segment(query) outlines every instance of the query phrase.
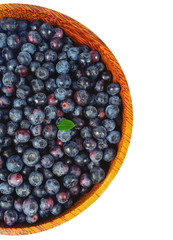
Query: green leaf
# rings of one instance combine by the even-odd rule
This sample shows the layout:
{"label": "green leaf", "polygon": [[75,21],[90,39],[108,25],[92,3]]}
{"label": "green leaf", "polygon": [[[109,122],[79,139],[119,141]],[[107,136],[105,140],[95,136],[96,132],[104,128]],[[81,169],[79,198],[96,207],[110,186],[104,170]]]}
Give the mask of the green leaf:
{"label": "green leaf", "polygon": [[58,123],[57,128],[62,131],[66,131],[71,129],[76,125],[70,120],[62,120],[62,121]]}

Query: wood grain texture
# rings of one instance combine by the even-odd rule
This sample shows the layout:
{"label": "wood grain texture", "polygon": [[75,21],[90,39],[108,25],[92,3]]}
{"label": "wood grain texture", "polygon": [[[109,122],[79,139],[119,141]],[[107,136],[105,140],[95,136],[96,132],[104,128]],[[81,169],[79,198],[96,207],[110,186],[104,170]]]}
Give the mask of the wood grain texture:
{"label": "wood grain texture", "polygon": [[31,226],[26,225],[28,224],[22,224],[17,227],[8,227],[1,223],[0,224],[0,234],[9,235],[22,235],[35,233],[50,229],[59,225],[66,222],[76,216],[83,211],[88,207],[105,191],[108,186],[112,181],[118,172],[123,162],[127,152],[130,141],[132,130],[133,116],[132,107],[132,103],[128,85],[126,79],[122,70],[119,64],[114,56],[105,44],[92,32],[84,26],[78,22],[71,18],[61,13],[45,8],[32,5],[18,4],[2,4],[0,7],[0,19],[3,17],[9,17],[26,19],[32,21],[36,19],[40,19],[53,25],[57,25],[63,29],[67,35],[73,39],[76,43],[81,44],[85,44],[93,49],[98,50],[108,70],[112,72],[114,82],[120,82],[121,90],[120,94],[122,98],[123,108],[122,138],[118,146],[118,150],[116,158],[111,162],[111,165],[107,175],[104,181],[100,183],[95,185],[89,193],[85,195],[76,203],[68,210],[62,214],[58,217],[53,217],[38,224]]}

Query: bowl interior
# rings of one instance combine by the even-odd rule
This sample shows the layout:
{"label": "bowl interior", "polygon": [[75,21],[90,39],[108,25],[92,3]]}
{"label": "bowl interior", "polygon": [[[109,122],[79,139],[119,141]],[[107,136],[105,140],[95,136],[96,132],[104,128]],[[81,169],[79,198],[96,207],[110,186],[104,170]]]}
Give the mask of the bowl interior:
{"label": "bowl interior", "polygon": [[111,52],[103,42],[92,32],[84,26],[78,22],[71,18],[65,15],[55,11],[45,8],[31,5],[19,4],[2,4],[0,7],[0,19],[4,17],[9,17],[25,19],[32,21],[36,19],[40,19],[53,25],[56,26],[56,25],[63,29],[68,36],[73,39],[76,43],[81,44],[86,44],[92,49],[98,50],[105,65],[106,65],[107,69],[111,71],[113,75],[113,82],[120,82],[121,90],[120,94],[122,98],[123,110],[122,137],[120,142],[118,145],[118,150],[116,158],[112,161],[106,177],[103,182],[97,184],[92,188],[90,192],[80,198],[80,200],[67,210],[58,217],[52,217],[39,223],[32,226],[28,226],[27,224],[22,224],[16,227],[9,227],[5,226],[1,221],[0,224],[0,234],[13,235],[29,234],[38,232],[46,230],[52,228],[61,224],[71,219],[76,216],[83,211],[95,201],[105,190],[111,182],[116,175],[120,168],[126,155],[127,151],[130,141],[132,129],[133,116],[132,111],[132,105],[131,98],[128,86],[125,77],[121,68],[116,59]]}

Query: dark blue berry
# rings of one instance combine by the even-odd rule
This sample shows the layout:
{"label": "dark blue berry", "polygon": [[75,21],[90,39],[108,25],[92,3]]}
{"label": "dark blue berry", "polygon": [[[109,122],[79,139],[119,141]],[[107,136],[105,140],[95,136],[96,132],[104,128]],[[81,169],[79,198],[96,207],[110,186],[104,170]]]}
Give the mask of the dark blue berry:
{"label": "dark blue berry", "polygon": [[79,54],[78,58],[79,64],[83,67],[85,67],[91,64],[92,62],[92,55],[88,52],[81,52],[83,53]]}
{"label": "dark blue berry", "polygon": [[14,86],[17,81],[17,77],[16,76],[13,72],[9,71],[7,72],[3,75],[2,82],[4,85],[5,86],[10,87]]}
{"label": "dark blue berry", "polygon": [[42,173],[41,173],[37,171],[32,171],[34,172],[31,172],[28,178],[30,184],[35,187],[38,186],[40,186],[41,185],[43,181],[43,177]]}
{"label": "dark blue berry", "polygon": [[45,59],[45,61],[50,62],[56,62],[58,57],[57,53],[55,53],[57,52],[51,49],[50,49],[46,51],[44,55]]}
{"label": "dark blue berry", "polygon": [[71,157],[75,157],[79,152],[79,148],[76,142],[72,141],[70,141],[66,143],[63,145],[64,152],[67,156]]}
{"label": "dark blue berry", "polygon": [[106,119],[102,121],[102,125],[106,128],[107,131],[113,131],[115,129],[116,125],[115,121],[110,119]]}
{"label": "dark blue berry", "polygon": [[52,214],[56,216],[57,216],[61,213],[62,209],[62,205],[60,203],[56,203],[50,211],[51,213]]}
{"label": "dark blue berry", "polygon": [[21,86],[17,88],[16,92],[16,96],[21,99],[25,99],[29,96],[31,92],[31,88],[27,85],[21,85]]}
{"label": "dark blue berry", "polygon": [[35,20],[30,23],[30,29],[33,31],[38,31],[41,25],[42,25],[42,21],[37,19]]}
{"label": "dark blue berry", "polygon": [[45,115],[43,111],[39,109],[35,109],[30,113],[29,111],[28,116],[28,120],[32,123],[30,124],[37,125],[43,123],[45,118]]}
{"label": "dark blue berry", "polygon": [[35,166],[35,165],[40,159],[40,155],[38,150],[31,148],[29,149],[28,149],[24,152],[22,157],[23,161],[26,165],[30,167]]}
{"label": "dark blue berry", "polygon": [[49,72],[50,76],[52,76],[56,71],[55,66],[53,62],[47,62],[43,63],[42,67],[46,68]]}
{"label": "dark blue berry", "polygon": [[44,110],[44,111],[46,118],[47,119],[51,120],[56,118],[57,114],[57,108],[56,107],[52,105],[49,105],[45,107]]}
{"label": "dark blue berry", "polygon": [[114,159],[116,155],[116,150],[112,148],[107,148],[107,150],[106,148],[104,152],[103,159],[104,161],[109,162],[113,160],[114,160]]}
{"label": "dark blue berry", "polygon": [[23,211],[25,214],[25,215],[29,216],[33,216],[38,210],[38,204],[36,200],[32,198],[28,198],[24,200],[23,203]]}
{"label": "dark blue berry", "polygon": [[84,109],[84,113],[85,117],[91,119],[96,117],[98,113],[96,107],[92,106],[88,106]]}
{"label": "dark blue berry", "polygon": [[44,67],[40,67],[36,69],[38,70],[35,71],[35,76],[39,79],[40,79],[44,81],[48,79],[50,74],[48,69]]}
{"label": "dark blue berry", "polygon": [[42,41],[42,39],[40,35],[37,31],[30,31],[28,34],[27,38],[28,42],[29,42],[36,45],[40,44]]}
{"label": "dark blue berry", "polygon": [[118,115],[120,111],[118,106],[116,105],[108,105],[105,110],[105,115],[106,113],[107,118],[111,119],[115,119]]}
{"label": "dark blue berry", "polygon": [[91,127],[85,126],[87,127],[83,127],[80,132],[81,137],[84,139],[92,137],[92,131]]}
{"label": "dark blue berry", "polygon": [[57,200],[60,204],[64,204],[69,200],[70,196],[69,191],[65,190],[61,190],[56,194],[56,198]]}
{"label": "dark blue berry", "polygon": [[68,174],[66,175],[65,175],[63,179],[63,183],[64,187],[67,187],[65,188],[70,189],[72,187],[76,186],[78,183],[78,178],[73,174]]}
{"label": "dark blue berry", "polygon": [[41,67],[40,63],[38,62],[33,61],[30,63],[30,67],[29,65],[31,73],[34,73],[35,75],[35,73],[37,69],[37,68]]}
{"label": "dark blue berry", "polygon": [[117,144],[120,140],[121,139],[121,135],[119,131],[113,131],[109,133],[107,137],[107,140],[112,144]]}
{"label": "dark blue berry", "polygon": [[44,90],[44,83],[39,79],[33,79],[31,82],[31,86],[33,91],[37,93],[38,92],[40,92]]}
{"label": "dark blue berry", "polygon": [[91,151],[95,149],[97,145],[97,144],[95,140],[91,138],[88,138],[84,140],[83,145],[86,150]]}
{"label": "dark blue berry", "polygon": [[13,34],[7,37],[7,44],[10,48],[14,49],[18,49],[20,47],[21,43],[19,36],[15,34]]}
{"label": "dark blue berry", "polygon": [[29,196],[30,192],[31,194],[31,189],[30,184],[29,184],[25,182],[23,183],[19,186],[15,188],[16,194],[20,197],[25,197]]}
{"label": "dark blue berry", "polygon": [[108,148],[108,141],[105,139],[100,139],[102,140],[98,140],[98,144],[97,147],[102,150]]}
{"label": "dark blue berry", "polygon": [[49,49],[49,47],[47,43],[43,41],[44,42],[41,42],[38,46],[38,48],[40,52],[44,52]]}
{"label": "dark blue berry", "polygon": [[7,183],[9,182],[3,182],[1,183],[0,184],[0,193],[5,195],[10,194],[14,191],[14,188]]}
{"label": "dark blue berry", "polygon": [[60,60],[56,65],[56,70],[58,74],[67,74],[69,72],[70,68],[70,63],[69,65],[68,61],[64,60]]}
{"label": "dark blue berry", "polygon": [[18,155],[14,155],[10,157],[9,157],[6,162],[6,166],[9,171],[13,173],[17,173],[18,172],[22,169],[23,165],[23,162],[20,156]]}
{"label": "dark blue berry", "polygon": [[69,88],[71,84],[71,79],[70,75],[66,74],[62,74],[58,76],[56,80],[56,83],[59,88]]}
{"label": "dark blue berry", "polygon": [[59,184],[58,180],[51,178],[53,179],[48,179],[45,184],[45,189],[47,193],[51,195],[55,195],[60,189],[60,182]]}
{"label": "dark blue berry", "polygon": [[46,90],[49,92],[54,92],[56,90],[57,86],[55,82],[55,79],[51,78],[47,80],[46,79],[45,86]]}
{"label": "dark blue berry", "polygon": [[28,66],[31,62],[32,60],[31,55],[27,52],[20,52],[17,57],[17,61],[18,60],[20,64]]}
{"label": "dark blue berry", "polygon": [[6,47],[7,43],[7,35],[4,33],[0,33],[0,48],[2,48]]}
{"label": "dark blue berry", "polygon": [[20,122],[22,120],[22,116],[23,112],[19,109],[12,108],[9,112],[9,116],[12,121],[16,122]]}
{"label": "dark blue berry", "polygon": [[52,140],[56,138],[57,132],[57,127],[54,125],[46,125],[43,129],[42,134],[44,138],[48,140]]}
{"label": "dark blue berry", "polygon": [[15,138],[18,144],[19,143],[25,143],[29,141],[30,139],[30,134],[29,130],[24,129],[20,129],[16,131],[15,134]]}
{"label": "dark blue berry", "polygon": [[17,29],[19,32],[24,31],[28,29],[29,23],[27,20],[21,19],[17,19],[17,23],[18,25]]}
{"label": "dark blue berry", "polygon": [[39,31],[40,35],[45,39],[47,39],[45,40],[51,39],[55,32],[54,27],[53,29],[53,25],[52,27],[49,23],[44,23],[40,26]]}
{"label": "dark blue berry", "polygon": [[98,166],[93,167],[90,171],[90,175],[91,179],[94,184],[97,183],[101,182],[105,178],[105,174],[104,170],[100,167]]}
{"label": "dark blue berry", "polygon": [[92,184],[92,181],[90,175],[88,173],[84,173],[80,176],[80,180],[79,181],[81,186],[85,188],[89,188]]}
{"label": "dark blue berry", "polygon": [[34,148],[39,149],[45,149],[47,146],[47,141],[43,138],[40,136],[38,136],[32,139],[32,144]]}
{"label": "dark blue berry", "polygon": [[89,98],[89,94],[84,90],[78,90],[80,91],[76,91],[75,95],[74,93],[74,98],[76,103],[81,106],[83,106],[87,105]]}
{"label": "dark blue berry", "polygon": [[70,99],[67,99],[63,101],[62,101],[60,105],[63,112],[66,113],[70,113],[74,111],[75,105],[73,101],[69,98]]}
{"label": "dark blue berry", "polygon": [[52,155],[48,154],[44,155],[43,155],[41,159],[41,164],[44,168],[48,168],[52,167],[54,163],[54,159]]}
{"label": "dark blue berry", "polygon": [[12,208],[14,200],[13,196],[8,194],[6,195],[2,195],[0,198],[0,208],[3,210],[7,210],[11,208]]}
{"label": "dark blue berry", "polygon": [[70,60],[72,60],[76,61],[78,58],[78,54],[79,56],[80,51],[78,47],[73,47],[69,48],[69,50],[67,51],[67,55]]}
{"label": "dark blue berry", "polygon": [[18,215],[16,211],[12,209],[8,209],[10,210],[6,210],[4,213],[4,222],[9,226],[11,226],[16,223],[18,219]]}
{"label": "dark blue berry", "polygon": [[36,52],[34,55],[34,59],[36,62],[43,63],[44,61],[44,54],[41,52]]}
{"label": "dark blue berry", "polygon": [[70,141],[72,136],[71,135],[71,130],[65,131],[63,131],[59,130],[57,134],[58,139],[62,141],[62,142],[66,142]]}
{"label": "dark blue berry", "polygon": [[89,159],[86,153],[82,153],[78,154],[77,156],[75,156],[74,160],[75,164],[82,167],[88,164],[90,160]]}
{"label": "dark blue berry", "polygon": [[120,106],[122,102],[121,98],[118,96],[111,96],[109,99],[109,104],[111,105],[115,105]]}
{"label": "dark blue berry", "polygon": [[53,174],[59,177],[63,176],[67,174],[69,170],[69,166],[61,161],[56,162],[53,166],[52,169]]}

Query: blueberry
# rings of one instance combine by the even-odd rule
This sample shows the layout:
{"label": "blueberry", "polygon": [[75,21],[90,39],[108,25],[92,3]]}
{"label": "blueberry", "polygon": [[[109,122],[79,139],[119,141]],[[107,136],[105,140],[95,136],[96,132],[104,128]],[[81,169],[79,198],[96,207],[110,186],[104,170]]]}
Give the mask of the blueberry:
{"label": "blueberry", "polygon": [[115,119],[118,115],[120,111],[118,106],[116,105],[108,105],[105,110],[105,115],[106,113],[107,118],[111,119]]}
{"label": "blueberry", "polygon": [[38,204],[36,200],[32,198],[28,198],[24,200],[23,203],[23,213],[24,211],[25,215],[30,216],[32,216],[37,213],[38,209]]}
{"label": "blueberry", "polygon": [[89,98],[89,94],[84,90],[78,90],[80,91],[76,91],[75,95],[74,93],[74,98],[76,103],[81,106],[83,106],[87,105]]}
{"label": "blueberry", "polygon": [[0,193],[5,195],[10,194],[14,191],[14,188],[11,186],[6,182],[2,182],[1,184],[0,182]]}
{"label": "blueberry", "polygon": [[93,82],[88,78],[84,76],[81,76],[77,81],[76,83],[77,89],[83,90],[87,90],[91,88],[93,86]]}
{"label": "blueberry", "polygon": [[45,87],[48,92],[54,92],[56,90],[57,86],[55,82],[55,79],[51,78],[49,79],[45,82]]}
{"label": "blueberry", "polygon": [[56,99],[60,101],[61,101],[65,100],[67,96],[67,92],[66,89],[62,88],[57,88],[54,93]]}
{"label": "blueberry", "polygon": [[14,200],[13,196],[8,194],[6,195],[2,195],[0,198],[0,208],[4,210],[10,210],[8,209],[12,208]]}
{"label": "blueberry", "polygon": [[109,71],[104,71],[103,73],[102,71],[101,78],[102,80],[106,82],[108,82],[112,81],[112,79],[113,77],[111,72]]}
{"label": "blueberry", "polygon": [[64,204],[69,200],[70,196],[69,191],[65,190],[63,190],[59,191],[56,195],[56,197],[57,201],[61,204]]}
{"label": "blueberry", "polygon": [[94,65],[90,65],[92,66],[87,67],[85,71],[87,77],[92,79],[93,80],[94,80],[98,77],[99,73],[99,72],[98,68]]}
{"label": "blueberry", "polygon": [[56,80],[56,83],[59,88],[69,88],[71,84],[71,79],[70,75],[66,74],[62,74],[58,76]]}
{"label": "blueberry", "polygon": [[11,173],[8,177],[8,182],[10,186],[15,187],[20,186],[23,182],[23,178],[21,174],[19,173]]}
{"label": "blueberry", "polygon": [[38,213],[35,213],[35,214],[31,216],[27,215],[26,218],[26,222],[30,224],[32,224],[36,223],[39,217]]}
{"label": "blueberry", "polygon": [[14,59],[14,53],[12,49],[8,47],[6,47],[2,49],[2,57],[7,61],[12,60],[10,59]]}
{"label": "blueberry", "polygon": [[88,138],[84,140],[83,145],[86,150],[91,151],[95,149],[97,145],[97,144],[95,140],[91,138]]}
{"label": "blueberry", "polygon": [[28,42],[29,42],[33,44],[37,45],[41,43],[42,39],[40,35],[37,31],[30,31],[28,34],[27,38]]}
{"label": "blueberry", "polygon": [[75,117],[81,116],[82,115],[83,107],[81,106],[76,106],[73,112],[72,111],[72,116]]}
{"label": "blueberry", "polygon": [[92,129],[90,127],[86,126],[87,127],[83,127],[80,132],[81,137],[84,139],[92,137]]}
{"label": "blueberry", "polygon": [[42,131],[42,125],[38,124],[40,125],[31,125],[30,130],[33,136],[40,136]]}
{"label": "blueberry", "polygon": [[91,119],[96,117],[97,115],[97,111],[96,107],[92,106],[88,106],[84,109],[84,113],[85,117]]}
{"label": "blueberry", "polygon": [[52,170],[53,174],[59,177],[66,175],[69,170],[69,166],[61,161],[54,163],[53,168],[52,166]]}
{"label": "blueberry", "polygon": [[15,132],[18,128],[18,123],[17,122],[9,121],[7,124],[7,134],[11,136],[14,136],[15,134]]}
{"label": "blueberry", "polygon": [[62,148],[58,146],[55,146],[50,149],[50,153],[55,159],[56,160],[62,157],[63,157],[64,153],[62,150]]}
{"label": "blueberry", "polygon": [[31,92],[31,88],[29,86],[25,85],[21,85],[21,86],[17,88],[16,92],[16,96],[21,99],[25,99],[29,96]]}
{"label": "blueberry", "polygon": [[102,150],[98,149],[94,149],[94,150],[90,152],[90,157],[91,161],[94,161],[92,162],[97,163],[101,161],[103,157],[103,154]]}
{"label": "blueberry", "polygon": [[19,197],[14,201],[14,206],[15,210],[17,210],[19,212],[23,212],[23,199]]}
{"label": "blueberry", "polygon": [[98,148],[102,150],[103,149],[104,149],[108,148],[108,141],[105,139],[100,139],[102,140],[98,140]]}
{"label": "blueberry", "polygon": [[104,106],[108,104],[108,94],[104,92],[99,92],[96,96],[95,100],[97,105],[100,106]]}
{"label": "blueberry", "polygon": [[54,29],[55,31],[55,35],[54,33],[53,38],[58,37],[59,38],[63,38],[64,33],[62,29],[60,28],[56,28]]}
{"label": "blueberry", "polygon": [[9,112],[9,116],[12,121],[16,122],[20,122],[22,120],[22,116],[23,112],[22,111],[18,109],[12,108]]}
{"label": "blueberry", "polygon": [[89,188],[92,184],[92,181],[90,175],[88,173],[84,173],[80,176],[80,180],[79,181],[81,186],[85,188]]}
{"label": "blueberry", "polygon": [[47,194],[43,186],[41,185],[37,187],[34,187],[32,193],[32,194],[38,198],[42,198],[43,197]]}
{"label": "blueberry", "polygon": [[76,61],[78,58],[78,56],[80,52],[78,47],[73,47],[69,48],[69,50],[67,51],[67,55],[70,60],[72,60]]}
{"label": "blueberry", "polygon": [[60,203],[56,203],[50,211],[52,215],[58,216],[61,212],[62,210],[62,205]]}
{"label": "blueberry", "polygon": [[119,83],[110,83],[107,87],[107,92],[108,94],[113,96],[119,93],[120,91],[120,87]]}
{"label": "blueberry", "polygon": [[18,60],[20,64],[28,66],[31,62],[32,60],[31,55],[27,52],[20,52],[17,57],[17,61]]}
{"label": "blueberry", "polygon": [[94,65],[98,68],[99,72],[101,72],[105,70],[105,66],[102,62],[98,62]]}
{"label": "blueberry", "polygon": [[33,79],[31,82],[31,86],[33,91],[37,93],[43,91],[44,89],[44,85],[43,81],[42,81],[39,79]]}
{"label": "blueberry", "polygon": [[93,131],[93,137],[97,139],[105,139],[107,135],[107,132],[105,127],[101,126],[98,126],[94,128]]}
{"label": "blueberry", "polygon": [[120,106],[122,102],[122,98],[121,100],[120,96],[111,96],[109,99],[109,104],[111,105],[115,105]]}
{"label": "blueberry", "polygon": [[5,86],[10,87],[14,86],[17,81],[17,77],[16,76],[13,72],[9,71],[7,72],[3,75],[2,82],[4,85]]}
{"label": "blueberry", "polygon": [[65,131],[63,131],[59,130],[57,134],[58,139],[59,139],[63,142],[67,142],[71,140],[71,130]]}
{"label": "blueberry", "polygon": [[79,54],[78,58],[79,64],[83,67],[85,67],[91,64],[92,62],[92,55],[88,52],[83,52]]}
{"label": "blueberry", "polygon": [[66,113],[70,113],[74,111],[75,105],[72,99],[68,98],[68,99],[62,101],[60,105],[62,109],[63,112]]}
{"label": "blueberry", "polygon": [[14,155],[9,158],[8,159],[6,162],[6,166],[9,171],[13,173],[17,173],[18,172],[22,169],[23,165],[23,162],[19,155]]}
{"label": "blueberry", "polygon": [[30,184],[35,187],[38,186],[40,186],[41,185],[43,181],[43,177],[42,173],[41,173],[37,171],[32,171],[34,172],[31,172],[28,178]]}
{"label": "blueberry", "polygon": [[107,131],[113,131],[115,129],[116,125],[115,121],[110,119],[106,119],[102,121],[102,125],[106,128]]}
{"label": "blueberry", "polygon": [[23,183],[19,186],[15,188],[16,192],[16,194],[20,197],[25,197],[29,196],[29,195],[31,192],[31,188],[29,184],[25,182]]}
{"label": "blueberry", "polygon": [[17,21],[15,19],[11,18],[10,18],[5,17],[1,19],[0,24],[1,28],[5,31],[15,31],[17,29],[18,25]]}
{"label": "blueberry", "polygon": [[34,57],[34,59],[36,62],[43,63],[45,58],[43,53],[41,52],[35,52]]}
{"label": "blueberry", "polygon": [[89,126],[93,128],[94,128],[100,124],[100,119],[96,118],[92,118],[94,119],[89,119]]}
{"label": "blueberry", "polygon": [[74,160],[75,164],[81,167],[82,167],[88,164],[90,160],[89,159],[86,153],[80,153],[76,156],[75,156]]}
{"label": "blueberry", "polygon": [[18,65],[15,69],[15,73],[19,74],[21,78],[22,77],[26,77],[28,75],[28,71],[29,71],[27,66],[22,65]]}
{"label": "blueberry", "polygon": [[51,178],[53,179],[48,179],[45,184],[45,189],[48,194],[52,195],[57,194],[60,189],[60,182],[59,184],[58,180]]}
{"label": "blueberry", "polygon": [[44,211],[49,211],[53,208],[54,204],[54,202],[52,198],[50,197],[46,197],[48,198],[41,198],[40,205],[40,209]]}
{"label": "blueberry", "polygon": [[52,140],[56,138],[57,132],[57,127],[54,125],[46,125],[43,130],[42,133],[43,137],[48,140]]}
{"label": "blueberry", "polygon": [[1,168],[3,169],[0,169],[0,180],[2,181],[6,181],[8,176],[8,172],[5,168]]}
{"label": "blueberry", "polygon": [[100,58],[100,55],[98,51],[94,50],[92,50],[91,52],[90,50],[90,55],[91,53],[93,63],[95,63],[99,62]]}
{"label": "blueberry", "polygon": [[101,182],[105,178],[105,174],[104,170],[100,167],[98,166],[93,167],[90,171],[90,175],[91,179],[94,184],[97,183]]}
{"label": "blueberry", "polygon": [[18,223],[24,223],[26,220],[26,215],[23,213],[18,213]]}
{"label": "blueberry", "polygon": [[17,23],[18,25],[17,30],[21,32],[22,31],[24,31],[28,29],[29,24],[27,20],[21,19],[17,19]]}
{"label": "blueberry", "polygon": [[35,165],[40,159],[40,155],[38,150],[30,148],[31,149],[28,149],[24,152],[22,157],[23,161],[26,165],[30,167],[35,166]]}
{"label": "blueberry", "polygon": [[43,41],[38,45],[38,48],[40,52],[44,52],[49,49],[49,47],[47,43]]}
{"label": "blueberry", "polygon": [[37,68],[41,67],[40,63],[35,61],[33,61],[30,63],[30,67],[29,65],[31,73],[34,73],[35,75],[35,73],[37,69]]}
{"label": "blueberry", "polygon": [[54,175],[50,169],[44,168],[43,167],[42,171],[44,178],[45,179],[49,179],[54,177]]}
{"label": "blueberry", "polygon": [[30,139],[30,132],[28,130],[24,129],[20,129],[16,131],[15,134],[15,139],[16,139],[18,143],[25,143],[29,141]]}
{"label": "blueberry", "polygon": [[73,196],[77,196],[80,192],[80,186],[78,185],[75,186],[70,188],[69,191],[70,195]]}
{"label": "blueberry", "polygon": [[57,52],[51,49],[50,49],[46,51],[44,55],[45,59],[45,61],[50,62],[56,62],[58,57],[57,53],[55,53]]}
{"label": "blueberry", "polygon": [[41,159],[41,165],[45,168],[51,168],[52,167],[54,163],[54,159],[52,155],[48,154],[44,155],[43,155]]}
{"label": "blueberry", "polygon": [[72,141],[70,141],[66,143],[63,145],[64,152],[67,156],[71,157],[75,157],[79,152],[79,148],[76,142]]}
{"label": "blueberry", "polygon": [[4,33],[0,33],[0,48],[2,48],[6,47],[7,43],[7,35]]}
{"label": "blueberry", "polygon": [[69,72],[70,68],[70,63],[69,65],[68,61],[64,60],[62,60],[58,61],[58,63],[56,65],[56,70],[58,74],[67,74]]}
{"label": "blueberry", "polygon": [[57,37],[53,37],[50,42],[50,48],[54,50],[58,51],[62,48],[63,44],[63,40],[61,38]]}
{"label": "blueberry", "polygon": [[67,187],[65,188],[70,189],[72,187],[76,186],[78,183],[78,178],[73,174],[68,174],[66,175],[65,175],[63,179],[63,183],[64,187]]}
{"label": "blueberry", "polygon": [[30,115],[29,114],[29,118],[28,118],[31,123],[31,124],[36,125],[43,123],[45,118],[45,115],[43,111],[39,109],[34,109]]}
{"label": "blueberry", "polygon": [[40,27],[42,24],[42,20],[39,20],[37,19],[33,21],[30,23],[30,29],[33,31],[39,31]]}
{"label": "blueberry", "polygon": [[18,32],[18,34],[20,38],[21,43],[24,43],[22,44],[27,43],[28,31],[25,30],[25,31]]}
{"label": "blueberry", "polygon": [[43,67],[38,67],[40,68],[37,68],[35,72],[35,76],[39,79],[43,80],[44,81],[48,79],[50,74],[47,68]]}
{"label": "blueberry", "polygon": [[40,136],[38,136],[32,139],[32,144],[34,148],[39,149],[45,149],[47,146],[47,141],[43,138]]}
{"label": "blueberry", "polygon": [[[80,167],[76,165],[72,165],[70,168],[69,173],[72,174],[73,174],[77,177],[79,177],[81,175],[82,171]],[[82,161],[84,160],[80,161],[80,164]],[[84,164],[86,163],[85,161]]]}
{"label": "blueberry", "polygon": [[52,38],[53,34],[54,36],[55,31],[53,27],[54,26],[52,26],[48,23],[43,23],[40,27],[39,32],[42,37],[47,40]]}
{"label": "blueberry", "polygon": [[12,209],[8,209],[10,210],[6,210],[4,214],[4,222],[9,226],[11,226],[16,223],[18,219],[18,215],[16,211]]}
{"label": "blueberry", "polygon": [[56,118],[57,114],[57,108],[56,107],[52,105],[49,105],[45,107],[44,110],[45,115],[47,119],[51,119],[51,120]]}
{"label": "blueberry", "polygon": [[67,60],[67,56],[66,52],[60,52],[58,55],[58,59],[59,61],[62,60]]}
{"label": "blueberry", "polygon": [[7,44],[10,48],[14,49],[18,49],[20,47],[21,43],[19,36],[15,34],[13,34],[7,37]]}
{"label": "blueberry", "polygon": [[26,43],[22,45],[21,51],[24,52],[28,52],[28,53],[33,55],[36,51],[36,46],[34,44],[30,43]]}
{"label": "blueberry", "polygon": [[104,161],[109,162],[113,160],[114,160],[114,159],[116,156],[116,150],[112,148],[107,148],[107,150],[106,148],[104,152],[103,159]]}
{"label": "blueberry", "polygon": [[107,139],[111,144],[115,144],[119,142],[121,138],[121,135],[119,131],[113,131],[109,133],[107,137]]}
{"label": "blueberry", "polygon": [[49,72],[49,73],[51,77],[54,73],[55,74],[56,71],[55,66],[53,62],[47,62],[43,63],[42,67],[46,68]]}

